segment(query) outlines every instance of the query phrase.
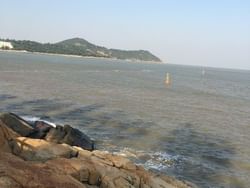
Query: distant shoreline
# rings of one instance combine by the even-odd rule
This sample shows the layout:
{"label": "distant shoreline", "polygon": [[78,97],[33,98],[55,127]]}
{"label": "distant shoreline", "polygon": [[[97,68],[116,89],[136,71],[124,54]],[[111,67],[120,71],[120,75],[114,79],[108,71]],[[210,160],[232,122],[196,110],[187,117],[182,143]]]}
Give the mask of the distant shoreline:
{"label": "distant shoreline", "polygon": [[80,58],[93,59],[99,59],[110,60],[125,61],[131,63],[137,63],[141,64],[139,63],[152,64],[164,64],[163,62],[151,61],[146,61],[135,59],[136,60],[126,59],[121,59],[106,57],[102,57],[88,56],[84,56],[68,54],[49,53],[41,52],[32,52],[24,50],[6,50],[0,49],[0,52],[9,52],[26,53],[34,54],[45,55],[57,56],[70,57]]}

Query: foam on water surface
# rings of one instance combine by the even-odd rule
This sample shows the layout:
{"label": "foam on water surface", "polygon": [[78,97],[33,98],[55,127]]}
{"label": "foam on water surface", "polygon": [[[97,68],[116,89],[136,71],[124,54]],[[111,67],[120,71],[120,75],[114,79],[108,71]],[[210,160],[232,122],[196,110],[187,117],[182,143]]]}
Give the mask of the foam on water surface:
{"label": "foam on water surface", "polygon": [[52,127],[56,128],[56,124],[52,122],[45,120],[41,119],[40,117],[30,116],[22,116],[20,117],[29,122],[35,123],[33,122],[37,121],[41,121],[51,126]]}

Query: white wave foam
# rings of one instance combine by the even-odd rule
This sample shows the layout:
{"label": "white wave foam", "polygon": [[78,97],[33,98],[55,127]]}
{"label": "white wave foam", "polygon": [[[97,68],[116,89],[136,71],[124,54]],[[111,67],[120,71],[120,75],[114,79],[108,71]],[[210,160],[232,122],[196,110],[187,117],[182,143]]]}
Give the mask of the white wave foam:
{"label": "white wave foam", "polygon": [[151,158],[152,159],[147,160],[145,164],[143,165],[147,168],[153,169],[160,170],[160,171],[166,169],[166,168],[170,168],[174,166],[178,165],[178,164],[182,159],[182,157],[178,155],[171,155],[165,152],[157,152],[150,154]]}
{"label": "white wave foam", "polygon": [[52,127],[56,128],[56,124],[52,122],[50,122],[46,120],[41,119],[40,117],[32,116],[21,116],[21,118],[23,118],[25,120],[29,122],[41,121],[51,126]]}
{"label": "white wave foam", "polygon": [[39,120],[41,121],[55,128],[56,128],[56,124],[45,120]]}
{"label": "white wave foam", "polygon": [[168,167],[162,163],[158,163],[156,162],[152,159],[151,159],[146,162],[147,163],[141,164],[147,169],[151,169],[160,170],[160,171]]}
{"label": "white wave foam", "polygon": [[142,72],[152,72],[152,70],[144,69],[142,70],[140,71]]}
{"label": "white wave foam", "polygon": [[167,168],[169,168],[176,165],[181,161],[184,160],[181,156],[177,155],[175,156],[171,155],[166,152],[159,151],[157,152],[150,152],[134,150],[130,148],[124,148],[117,152],[113,152],[114,154],[122,156],[131,158],[132,160],[135,159],[137,164],[140,165],[144,166],[146,169],[150,169],[157,170],[161,171]]}
{"label": "white wave foam", "polygon": [[21,118],[27,121],[34,122],[40,120],[40,117],[30,116],[21,116]]}
{"label": "white wave foam", "polygon": [[114,154],[126,157],[130,157],[137,158],[137,155],[135,151],[129,148],[126,147],[124,148],[118,152],[114,152]]}

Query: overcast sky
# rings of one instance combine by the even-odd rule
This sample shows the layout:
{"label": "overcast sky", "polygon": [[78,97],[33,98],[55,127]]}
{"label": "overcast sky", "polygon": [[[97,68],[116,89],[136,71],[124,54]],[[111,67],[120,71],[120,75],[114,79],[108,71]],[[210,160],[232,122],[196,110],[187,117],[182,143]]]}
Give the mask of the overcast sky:
{"label": "overcast sky", "polygon": [[95,44],[104,46],[109,48],[132,49],[145,49],[150,51],[167,63],[221,67],[245,69],[250,69],[250,0],[104,0],[34,0],[0,0],[0,38],[26,39],[44,42],[55,42],[74,37],[81,37]]}

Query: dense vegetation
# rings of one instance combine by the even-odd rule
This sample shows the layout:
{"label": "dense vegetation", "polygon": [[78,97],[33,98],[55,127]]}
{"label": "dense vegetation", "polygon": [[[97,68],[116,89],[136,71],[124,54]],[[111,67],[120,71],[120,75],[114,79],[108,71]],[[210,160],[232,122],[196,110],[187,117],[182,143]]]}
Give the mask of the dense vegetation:
{"label": "dense vegetation", "polygon": [[10,39],[4,40],[10,42],[11,42],[14,48],[14,50],[25,50],[31,52],[53,53],[60,54],[78,55],[83,56],[103,57],[110,58],[125,59],[134,60],[151,61],[155,61],[160,62],[160,59],[152,54],[148,51],[143,50],[129,51],[113,49],[110,49],[92,44],[85,40],[80,38],[74,38],[72,39],[64,40],[64,41],[56,43],[41,43],[32,41],[24,40],[8,40]]}

